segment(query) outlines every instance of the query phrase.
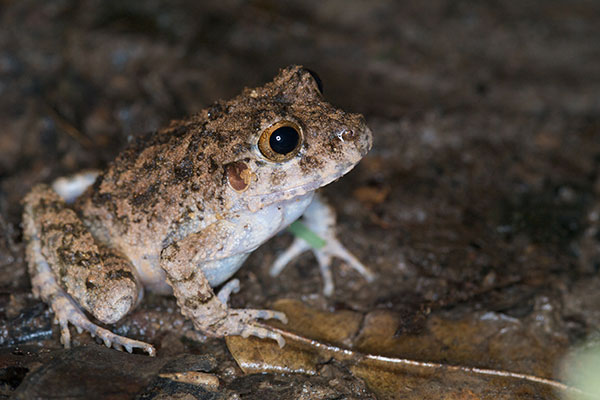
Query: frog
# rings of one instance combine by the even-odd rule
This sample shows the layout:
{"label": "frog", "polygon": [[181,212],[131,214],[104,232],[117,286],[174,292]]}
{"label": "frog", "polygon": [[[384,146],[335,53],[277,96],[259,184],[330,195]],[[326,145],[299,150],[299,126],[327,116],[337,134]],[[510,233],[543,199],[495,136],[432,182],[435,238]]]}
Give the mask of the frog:
{"label": "frog", "polygon": [[[157,352],[152,344],[118,335],[105,327],[119,321],[140,303],[146,290],[175,297],[180,311],[205,337],[250,336],[275,340],[281,347],[286,343],[281,334],[257,321],[272,319],[287,323],[285,314],[275,310],[234,308],[228,306],[229,296],[240,289],[239,280],[233,277],[251,252],[299,218],[327,244],[314,251],[325,283],[324,292],[329,296],[333,291],[331,260],[337,256],[370,281],[374,274],[342,245],[335,234],[335,212],[316,191],[346,174],[365,156],[372,146],[372,134],[362,115],[339,110],[324,99],[320,77],[311,70],[299,65],[293,65],[280,70],[273,80],[259,87],[247,88],[230,100],[220,100],[190,117],[172,121],[162,129],[136,138],[101,172],[35,185],[23,199],[23,225],[26,259],[34,295],[49,305],[59,326],[61,343],[68,348],[71,344],[70,324],[80,333],[86,331],[109,347],[130,352],[137,349],[152,356]],[[276,258],[269,273],[274,276],[310,246],[297,236],[289,248]]]}

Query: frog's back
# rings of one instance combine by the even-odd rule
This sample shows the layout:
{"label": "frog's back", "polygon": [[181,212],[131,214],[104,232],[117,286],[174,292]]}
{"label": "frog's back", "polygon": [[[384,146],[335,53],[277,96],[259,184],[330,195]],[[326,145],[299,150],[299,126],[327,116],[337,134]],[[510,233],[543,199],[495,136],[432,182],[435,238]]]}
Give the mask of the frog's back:
{"label": "frog's back", "polygon": [[371,144],[371,135],[362,116],[343,112],[325,101],[313,73],[300,66],[292,66],[281,70],[274,80],[260,87],[244,89],[241,94],[228,101],[218,102],[188,119],[172,122],[170,126],[154,134],[138,139],[119,155],[81,198],[76,205],[88,228],[98,240],[113,248],[121,250],[140,270],[139,260],[157,269],[160,252],[169,245],[203,229],[217,220],[235,220],[269,206],[303,196],[347,173],[366,154]]}
{"label": "frog's back", "polygon": [[151,248],[158,252],[184,230],[198,230],[205,217],[205,211],[208,205],[204,199],[218,199],[217,186],[210,181],[221,179],[217,170],[218,160],[212,152],[209,143],[213,140],[206,128],[206,123],[197,115],[186,120],[175,121],[168,127],[158,132],[139,138],[125,149],[108,167],[78,201],[76,206],[92,232],[103,242],[116,248],[133,246]]}

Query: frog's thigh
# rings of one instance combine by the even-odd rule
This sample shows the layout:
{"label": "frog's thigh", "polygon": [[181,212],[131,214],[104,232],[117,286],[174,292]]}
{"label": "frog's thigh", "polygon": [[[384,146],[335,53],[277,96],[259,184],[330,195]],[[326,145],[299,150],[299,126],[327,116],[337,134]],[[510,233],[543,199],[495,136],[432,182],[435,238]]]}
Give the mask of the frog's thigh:
{"label": "frog's thigh", "polygon": [[34,290],[40,293],[45,301],[52,303],[52,299],[44,298],[41,286],[49,279],[43,279],[44,274],[52,273],[54,282],[65,291],[82,307],[103,323],[114,323],[130,311],[137,303],[141,294],[141,286],[137,281],[132,265],[122,256],[115,251],[97,244],[73,210],[67,208],[62,198],[46,185],[37,185],[24,199],[24,216],[25,238],[28,243],[27,257]]}

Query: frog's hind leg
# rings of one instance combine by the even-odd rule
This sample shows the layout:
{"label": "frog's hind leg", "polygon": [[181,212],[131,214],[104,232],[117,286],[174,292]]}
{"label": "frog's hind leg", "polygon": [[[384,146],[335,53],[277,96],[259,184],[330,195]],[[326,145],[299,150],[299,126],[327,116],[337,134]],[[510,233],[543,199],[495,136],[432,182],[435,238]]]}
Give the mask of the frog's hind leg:
{"label": "frog's hind leg", "polygon": [[97,336],[103,341],[106,346],[115,348],[119,350],[123,348],[130,352],[135,348],[140,348],[151,356],[155,356],[155,350],[153,346],[147,343],[131,339],[116,335],[110,331],[95,324],[89,320],[70,296],[64,292],[57,283],[47,263],[41,257],[37,257],[32,254],[39,254],[34,245],[28,245],[27,253],[29,262],[36,264],[32,268],[37,272],[32,275],[32,284],[37,295],[41,297],[45,302],[49,303],[55,315],[56,322],[60,325],[61,333],[61,341],[66,348],[70,348],[70,333],[68,325],[70,323],[75,326],[78,332],[87,331],[93,336]]}
{"label": "frog's hind leg", "polygon": [[107,346],[130,351],[134,348],[141,348],[152,356],[155,352],[154,348],[149,344],[119,336],[91,322],[80,309],[81,306],[99,320],[106,323],[116,322],[136,305],[141,295],[141,287],[137,282],[131,265],[119,254],[103,246],[98,245],[73,210],[67,208],[62,198],[46,185],[38,185],[24,198],[24,238],[27,244],[26,255],[34,293],[50,305],[61,328],[61,340],[66,347],[70,346],[69,322],[80,331],[85,330],[102,339]]}

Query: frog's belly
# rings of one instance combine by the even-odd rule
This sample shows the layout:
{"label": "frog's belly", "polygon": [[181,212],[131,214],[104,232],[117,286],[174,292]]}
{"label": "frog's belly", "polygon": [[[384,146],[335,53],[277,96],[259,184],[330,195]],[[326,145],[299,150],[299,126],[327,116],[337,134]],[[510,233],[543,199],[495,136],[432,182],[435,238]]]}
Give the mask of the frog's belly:
{"label": "frog's belly", "polygon": [[162,294],[172,294],[172,290],[166,281],[166,273],[160,266],[160,252],[159,250],[152,252],[142,252],[140,248],[131,248],[127,249],[122,249],[132,263],[137,273],[137,276],[145,289],[146,290]]}
{"label": "frog's belly", "polygon": [[[200,265],[212,287],[218,286],[230,278],[241,266],[250,253],[266,241],[293,222],[302,215],[313,199],[314,191],[301,196],[267,206],[253,213],[238,216],[228,221],[234,226],[231,234],[236,236],[237,246],[232,249],[230,256],[220,260],[213,260],[205,262]],[[132,261],[136,269],[141,282],[147,290],[165,294],[171,293],[171,288],[166,282],[166,275],[160,266],[160,249],[155,249],[151,252],[142,252],[137,248],[123,249]]]}
{"label": "frog's belly", "polygon": [[235,245],[227,258],[207,262],[202,265],[202,269],[211,286],[218,286],[230,278],[241,266],[248,256],[252,252],[263,243],[285,228],[302,215],[313,199],[314,191],[307,194],[267,206],[255,212],[239,216],[229,221],[235,228]]}

